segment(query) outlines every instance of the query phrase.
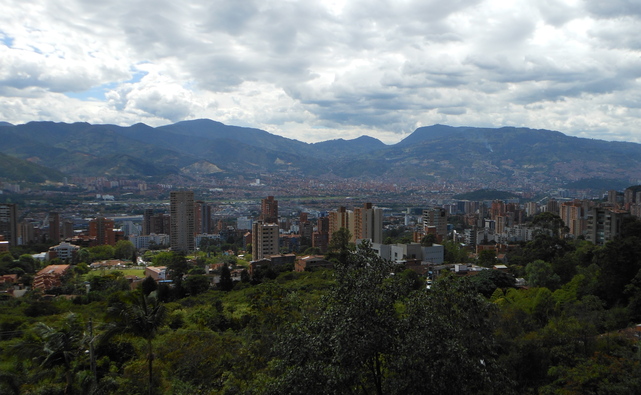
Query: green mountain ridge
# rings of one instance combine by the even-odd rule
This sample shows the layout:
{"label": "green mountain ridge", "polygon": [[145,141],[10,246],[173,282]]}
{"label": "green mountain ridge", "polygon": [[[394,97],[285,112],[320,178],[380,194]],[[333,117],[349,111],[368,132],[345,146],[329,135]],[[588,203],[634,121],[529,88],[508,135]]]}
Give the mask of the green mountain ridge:
{"label": "green mountain ridge", "polygon": [[212,120],[198,119],[154,128],[140,123],[128,127],[106,124],[35,122],[19,125],[0,125],[0,152],[72,175],[90,176],[107,175],[114,177],[163,177],[184,174],[200,174],[198,163],[208,163],[200,169],[212,168],[219,174],[255,176],[260,173],[278,172],[298,176],[321,176],[325,174],[346,178],[389,180],[409,179],[420,181],[459,181],[480,183],[490,187],[499,183],[538,183],[560,187],[582,179],[611,179],[630,184],[641,178],[641,144],[603,141],[568,136],[555,131],[511,127],[493,128],[459,127],[440,125],[421,127],[397,144],[385,145],[379,140],[366,136],[351,140],[339,139],[310,144],[276,135],[259,129],[225,125]]}

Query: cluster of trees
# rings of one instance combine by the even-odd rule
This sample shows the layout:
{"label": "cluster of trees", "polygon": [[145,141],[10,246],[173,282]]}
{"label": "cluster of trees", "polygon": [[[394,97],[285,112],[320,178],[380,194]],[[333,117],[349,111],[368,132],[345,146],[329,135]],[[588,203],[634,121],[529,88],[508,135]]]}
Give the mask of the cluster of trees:
{"label": "cluster of trees", "polygon": [[[134,292],[118,274],[92,277],[88,295],[85,288],[72,290],[75,298],[44,299],[35,294],[0,302],[0,394],[126,394],[355,393],[372,394],[501,393],[584,394],[641,392],[641,359],[638,339],[625,330],[641,320],[641,234],[639,225],[631,221],[620,238],[600,247],[581,240],[571,241],[545,234],[509,253],[513,274],[489,269],[471,277],[459,277],[449,272],[442,273],[429,289],[417,274],[378,258],[366,244],[350,245],[347,231],[335,235],[328,258],[336,264],[334,269],[301,273],[265,269],[236,283],[221,269],[222,284],[216,288],[196,285],[204,276],[183,255],[158,251],[150,259],[167,267],[178,281],[171,289],[148,279]],[[445,243],[450,259],[456,261],[466,254],[456,243]],[[528,288],[515,288],[514,276],[527,278]]]}

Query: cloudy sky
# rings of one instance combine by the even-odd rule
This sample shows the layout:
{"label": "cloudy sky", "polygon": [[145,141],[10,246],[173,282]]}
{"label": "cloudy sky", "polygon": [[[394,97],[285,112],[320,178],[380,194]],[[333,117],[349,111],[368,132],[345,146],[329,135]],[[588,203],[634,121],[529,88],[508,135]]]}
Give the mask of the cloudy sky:
{"label": "cloudy sky", "polygon": [[129,125],[140,122],[155,126],[191,119],[208,118],[232,125],[255,127],[307,142],[370,135],[392,144],[419,127],[438,123],[456,126],[521,126],[550,129],[581,137],[641,142],[641,7],[636,0],[395,0],[263,1],[241,0],[0,0],[0,120],[16,124],[39,120]]}

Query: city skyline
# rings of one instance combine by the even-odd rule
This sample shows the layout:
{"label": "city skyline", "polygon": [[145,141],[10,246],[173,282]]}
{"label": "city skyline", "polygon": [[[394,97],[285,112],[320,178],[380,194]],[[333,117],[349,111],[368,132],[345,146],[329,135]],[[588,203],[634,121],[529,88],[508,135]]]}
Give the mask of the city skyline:
{"label": "city skyline", "polygon": [[572,136],[638,142],[639,106],[639,8],[628,2],[568,1],[548,2],[519,1],[508,4],[487,0],[471,0],[452,3],[400,1],[369,3],[354,1],[247,3],[193,1],[183,5],[161,2],[148,3],[22,2],[10,0],[0,18],[0,120],[17,124],[41,120],[131,125],[140,122],[155,126],[204,117],[232,125],[256,127],[280,135],[308,142],[370,135],[388,144],[397,142],[419,127],[435,124],[487,127],[518,126],[556,130]]}

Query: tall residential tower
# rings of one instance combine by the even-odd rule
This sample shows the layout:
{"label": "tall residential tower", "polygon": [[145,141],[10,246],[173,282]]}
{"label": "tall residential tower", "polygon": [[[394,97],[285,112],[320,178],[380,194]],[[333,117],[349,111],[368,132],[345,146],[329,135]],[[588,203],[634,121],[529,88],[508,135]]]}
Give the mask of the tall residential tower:
{"label": "tall residential tower", "polygon": [[171,216],[170,225],[170,245],[172,250],[185,252],[189,252],[195,250],[194,231],[195,233],[194,195],[194,191],[172,191],[170,194],[170,212]]}

